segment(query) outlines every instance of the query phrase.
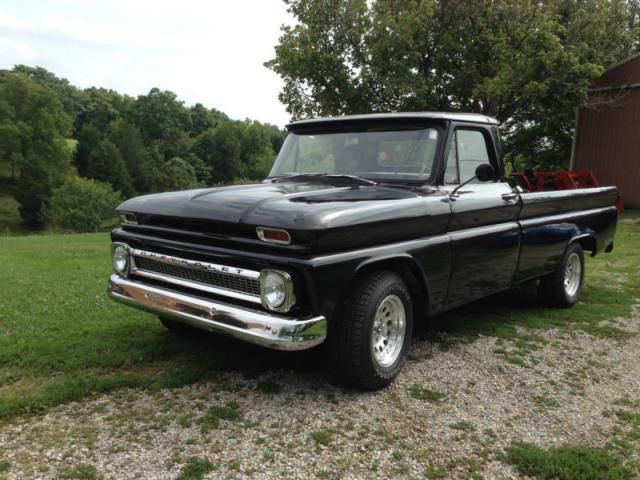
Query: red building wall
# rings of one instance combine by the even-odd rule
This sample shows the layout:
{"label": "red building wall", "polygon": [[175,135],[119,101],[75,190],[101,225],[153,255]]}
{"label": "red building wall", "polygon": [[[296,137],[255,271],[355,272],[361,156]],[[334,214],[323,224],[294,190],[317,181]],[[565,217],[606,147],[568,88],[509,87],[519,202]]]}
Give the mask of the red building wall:
{"label": "red building wall", "polygon": [[[592,170],[601,185],[616,185],[625,201],[625,207],[640,208],[640,57],[635,57],[609,70],[593,84],[590,99],[591,107],[582,109],[579,114],[576,135],[573,168]],[[623,87],[610,90],[602,91],[612,87]]]}

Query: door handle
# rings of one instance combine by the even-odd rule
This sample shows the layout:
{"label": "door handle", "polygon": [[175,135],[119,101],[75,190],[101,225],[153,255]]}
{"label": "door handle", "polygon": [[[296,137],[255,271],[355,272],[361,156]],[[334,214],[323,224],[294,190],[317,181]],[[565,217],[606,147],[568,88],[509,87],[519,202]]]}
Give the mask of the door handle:
{"label": "door handle", "polygon": [[502,199],[507,202],[513,202],[518,200],[519,196],[519,194],[517,193],[506,193],[502,195]]}

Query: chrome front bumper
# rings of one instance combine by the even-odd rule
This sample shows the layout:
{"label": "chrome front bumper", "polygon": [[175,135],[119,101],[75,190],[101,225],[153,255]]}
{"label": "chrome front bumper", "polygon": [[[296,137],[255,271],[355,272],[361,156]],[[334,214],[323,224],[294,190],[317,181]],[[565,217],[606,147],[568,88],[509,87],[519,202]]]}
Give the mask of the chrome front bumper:
{"label": "chrome front bumper", "polygon": [[113,273],[109,279],[107,293],[113,300],[205,330],[228,335],[239,339],[274,349],[291,351],[311,348],[323,342],[326,337],[326,320],[322,315],[306,320],[298,320],[288,317],[275,316],[265,312],[234,306],[224,303],[183,294],[178,292],[125,279]]}

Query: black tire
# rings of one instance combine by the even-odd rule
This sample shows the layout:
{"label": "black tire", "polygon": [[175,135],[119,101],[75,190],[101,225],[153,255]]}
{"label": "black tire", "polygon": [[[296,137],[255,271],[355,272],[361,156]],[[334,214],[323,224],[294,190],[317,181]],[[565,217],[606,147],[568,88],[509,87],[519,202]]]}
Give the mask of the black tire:
{"label": "black tire", "polygon": [[[543,304],[554,307],[563,308],[568,308],[574,306],[577,302],[579,298],[583,287],[585,270],[584,253],[581,245],[577,243],[571,243],[567,248],[559,267],[556,271],[540,279],[538,290],[538,297]],[[571,271],[575,271],[578,266],[580,271],[577,274],[571,275]],[[566,283],[567,276],[572,276],[574,280]]]}
{"label": "black tire", "polygon": [[[331,328],[328,341],[329,367],[333,376],[343,385],[368,390],[376,390],[386,387],[396,378],[402,367],[411,342],[413,325],[413,314],[412,303],[409,291],[402,279],[392,272],[383,271],[370,274],[359,280],[343,305],[343,314],[338,317]],[[388,345],[391,350],[388,364],[383,364],[378,360]],[[386,318],[400,318],[404,308],[404,333],[401,327],[395,328],[390,324],[402,325],[402,320],[386,322]],[[393,338],[385,344],[383,339],[385,334],[380,329],[385,328],[387,338]],[[372,343],[374,339],[379,340],[376,354]],[[379,312],[376,333],[373,325]],[[396,335],[388,335],[392,328]]]}
{"label": "black tire", "polygon": [[179,335],[189,335],[194,333],[195,329],[188,325],[168,318],[159,316],[158,318],[165,328],[166,328],[172,333]]}

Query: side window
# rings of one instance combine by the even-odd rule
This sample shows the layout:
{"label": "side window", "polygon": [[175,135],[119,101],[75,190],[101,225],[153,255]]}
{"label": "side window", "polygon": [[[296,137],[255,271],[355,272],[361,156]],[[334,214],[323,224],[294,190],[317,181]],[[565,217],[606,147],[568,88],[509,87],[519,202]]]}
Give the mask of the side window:
{"label": "side window", "polygon": [[447,161],[444,182],[450,184],[455,184],[466,181],[474,175],[477,167],[481,164],[490,162],[488,147],[484,136],[480,131],[472,130],[458,129],[454,134],[447,157]]}
{"label": "side window", "polygon": [[457,145],[457,130],[453,135],[447,157],[444,181],[445,184],[456,184],[460,183],[459,178],[458,160]]}

